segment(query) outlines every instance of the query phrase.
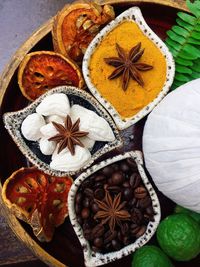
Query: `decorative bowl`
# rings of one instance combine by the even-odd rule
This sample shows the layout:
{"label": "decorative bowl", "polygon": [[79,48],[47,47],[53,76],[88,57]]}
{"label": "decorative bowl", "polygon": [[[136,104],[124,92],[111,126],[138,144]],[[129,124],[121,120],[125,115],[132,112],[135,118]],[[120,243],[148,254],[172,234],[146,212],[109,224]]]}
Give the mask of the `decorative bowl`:
{"label": "decorative bowl", "polygon": [[[4,113],[4,120],[5,126],[11,136],[16,143],[19,148],[22,152],[27,158],[30,162],[41,170],[50,175],[60,176],[73,175],[79,172],[84,168],[89,167],[93,162],[95,160],[107,152],[117,147],[123,145],[118,131],[114,123],[107,112],[104,109],[93,97],[86,92],[77,88],[69,86],[61,86],[51,90],[40,97],[32,103],[23,109],[15,112]],[[78,104],[88,109],[93,111],[105,119],[109,124],[112,129],[115,136],[115,140],[110,142],[96,141],[91,151],[92,158],[86,163],[84,167],[76,171],[71,171],[67,172],[63,171],[58,171],[53,169],[49,167],[51,156],[47,156],[41,153],[37,142],[32,141],[28,141],[23,135],[21,131],[21,126],[24,119],[29,115],[35,112],[36,108],[46,96],[51,95],[55,93],[63,93],[67,95],[69,99],[70,104]]]}
{"label": "decorative bowl", "polygon": [[[82,246],[84,255],[85,263],[86,267],[99,266],[114,261],[130,254],[147,243],[151,238],[154,234],[156,230],[160,220],[161,214],[159,201],[155,191],[152,186],[147,177],[144,170],[143,164],[142,153],[139,151],[133,151],[135,152],[130,152],[110,158],[95,165],[88,169],[84,172],[76,179],[72,185],[68,195],[69,218],[73,227]],[[127,158],[132,158],[136,162],[139,173],[142,179],[144,185],[149,193],[152,202],[152,206],[154,211],[154,220],[149,222],[146,229],[145,233],[134,242],[130,244],[115,252],[111,252],[103,254],[98,252],[94,252],[91,248],[88,242],[83,235],[83,231],[80,225],[77,220],[75,209],[75,199],[77,191],[84,180],[85,180],[96,172],[104,167],[121,160],[126,159]]]}
{"label": "decorative bowl", "polygon": [[[105,27],[96,36],[92,41],[86,51],[85,55],[83,59],[83,72],[84,78],[89,89],[93,95],[107,110],[110,114],[114,120],[117,126],[120,130],[124,129],[134,124],[148,114],[162,99],[168,92],[173,81],[175,70],[175,66],[174,61],[172,55],[165,44],[163,42],[152,30],[147,24],[144,19],[140,10],[138,7],[132,7],[119,15],[116,19],[112,21]],[[97,47],[101,45],[101,43],[105,37],[107,35],[118,26],[126,21],[131,21],[135,22],[144,35],[153,42],[155,46],[159,49],[161,53],[164,57],[166,62],[166,77],[162,88],[156,97],[148,104],[144,107],[137,113],[131,117],[127,118],[123,118],[112,104],[104,98],[102,94],[98,90],[94,84],[91,78],[90,71],[90,62],[93,55]],[[155,79],[159,79],[159,77],[155,77]]]}

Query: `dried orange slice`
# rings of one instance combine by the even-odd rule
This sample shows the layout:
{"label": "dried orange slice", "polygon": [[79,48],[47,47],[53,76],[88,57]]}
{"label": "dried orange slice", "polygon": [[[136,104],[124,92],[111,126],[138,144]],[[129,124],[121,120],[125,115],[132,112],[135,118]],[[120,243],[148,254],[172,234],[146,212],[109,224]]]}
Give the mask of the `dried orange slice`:
{"label": "dried orange slice", "polygon": [[63,223],[68,214],[67,199],[69,190],[72,184],[72,179],[69,177],[57,177],[48,175],[35,168],[21,168],[13,173],[4,183],[2,191],[2,199],[9,209],[19,218],[30,224],[34,233],[40,241],[44,241],[48,242],[52,239],[55,228]]}
{"label": "dried orange slice", "polygon": [[77,62],[81,61],[84,53],[89,44],[98,32],[100,29],[100,27],[104,25],[113,19],[114,19],[115,15],[113,8],[109,5],[100,6],[93,2],[83,1],[78,3],[74,3],[70,5],[66,5],[57,15],[55,19],[52,32],[53,38],[54,50],[72,59]]}
{"label": "dried orange slice", "polygon": [[28,99],[32,101],[50,89],[56,86],[63,85],[72,85],[77,87],[82,88],[84,83],[81,72],[78,66],[70,60],[66,58],[61,54],[49,51],[38,51],[27,54],[21,63],[19,67],[18,76],[18,82],[21,90],[24,96]]}

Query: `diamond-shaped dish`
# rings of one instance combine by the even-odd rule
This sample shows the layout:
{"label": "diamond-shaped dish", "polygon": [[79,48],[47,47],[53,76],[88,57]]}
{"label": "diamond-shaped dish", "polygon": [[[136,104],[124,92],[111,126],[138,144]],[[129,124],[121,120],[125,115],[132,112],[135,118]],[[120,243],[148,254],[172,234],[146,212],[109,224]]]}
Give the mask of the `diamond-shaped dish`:
{"label": "diamond-shaped dish", "polygon": [[[83,169],[88,167],[98,158],[102,155],[113,149],[122,145],[122,141],[119,134],[115,124],[108,113],[106,111],[93,97],[86,92],[75,87],[69,86],[61,86],[53,89],[46,93],[40,97],[35,101],[28,106],[21,110],[14,112],[9,112],[4,114],[3,118],[6,128],[13,139],[21,151],[28,160],[34,165],[41,170],[50,175],[60,176],[73,175],[79,172]],[[63,93],[67,95],[69,99],[70,105],[74,104],[78,104],[84,107],[93,111],[106,120],[109,124],[115,136],[115,140],[111,142],[106,142],[96,141],[94,146],[91,152],[92,157],[91,158],[84,167],[76,171],[71,171],[67,172],[54,170],[50,168],[49,164],[50,162],[51,156],[47,156],[42,154],[40,150],[37,142],[31,141],[27,141],[22,134],[21,129],[21,125],[24,119],[29,115],[35,112],[36,108],[46,96],[54,94],[55,93]]]}
{"label": "diamond-shaped dish", "polygon": [[[135,152],[130,152],[110,158],[95,165],[88,169],[77,178],[71,187],[68,197],[69,218],[83,249],[85,264],[88,267],[99,266],[114,261],[130,254],[147,243],[155,232],[160,221],[161,214],[159,201],[157,195],[147,177],[144,170],[143,165],[142,153],[139,151],[133,151]],[[126,246],[118,251],[104,254],[92,251],[88,241],[84,238],[82,229],[80,225],[77,220],[75,209],[75,197],[81,183],[91,175],[106,166],[118,161],[122,160],[128,158],[132,158],[136,162],[138,169],[140,175],[145,186],[148,191],[152,201],[152,205],[154,212],[154,221],[149,223],[145,232],[142,236],[138,238],[135,242],[131,244]]]}
{"label": "diamond-shaped dish", "polygon": [[[173,58],[166,45],[162,41],[151,29],[146,23],[139,8],[137,7],[132,7],[119,15],[116,19],[112,21],[105,27],[101,31],[93,40],[90,44],[86,51],[83,61],[83,74],[87,85],[89,89],[93,95],[107,110],[113,118],[116,124],[120,130],[124,129],[134,124],[145,116],[152,111],[152,110],[162,99],[168,92],[173,81],[175,70],[175,66]],[[151,40],[164,56],[166,60],[166,78],[163,87],[157,97],[133,116],[129,118],[122,118],[113,105],[103,97],[93,83],[90,76],[90,61],[92,56],[95,51],[96,47],[100,45],[105,36],[113,30],[119,25],[126,21],[131,21],[135,22],[142,32],[147,38]],[[159,77],[155,77],[155,79],[159,79]]]}

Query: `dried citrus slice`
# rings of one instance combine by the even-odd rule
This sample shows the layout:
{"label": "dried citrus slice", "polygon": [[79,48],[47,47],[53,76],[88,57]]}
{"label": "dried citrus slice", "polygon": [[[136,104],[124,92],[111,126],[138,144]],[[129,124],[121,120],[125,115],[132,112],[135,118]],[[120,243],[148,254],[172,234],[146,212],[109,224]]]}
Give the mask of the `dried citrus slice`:
{"label": "dried citrus slice", "polygon": [[59,52],[64,55],[69,57],[75,61],[80,62],[86,49],[91,41],[98,32],[101,26],[105,24],[114,19],[115,15],[113,8],[109,5],[100,6],[93,2],[83,1],[78,3],[74,3],[70,5],[66,5],[57,15],[55,19],[52,32],[53,38],[53,42],[55,51]]}
{"label": "dried citrus slice", "polygon": [[84,83],[81,72],[78,66],[70,60],[66,58],[61,54],[49,51],[38,51],[27,54],[21,63],[19,67],[18,76],[18,81],[20,88],[22,92],[25,97],[32,101],[50,89],[56,86],[63,85],[72,85],[77,87],[82,88]]}
{"label": "dried citrus slice", "polygon": [[44,241],[48,242],[52,239],[55,228],[63,223],[68,213],[67,201],[68,193],[72,183],[72,179],[69,177],[57,177],[48,175],[35,168],[21,168],[13,173],[4,183],[2,191],[2,197],[4,202],[13,213],[19,218],[30,224],[33,229],[34,233],[40,241]]}

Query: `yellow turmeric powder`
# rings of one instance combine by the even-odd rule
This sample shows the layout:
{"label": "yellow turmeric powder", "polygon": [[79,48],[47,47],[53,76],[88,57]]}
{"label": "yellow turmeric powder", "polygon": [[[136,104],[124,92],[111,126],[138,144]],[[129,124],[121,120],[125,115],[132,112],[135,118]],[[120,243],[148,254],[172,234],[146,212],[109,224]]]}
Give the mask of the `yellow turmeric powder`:
{"label": "yellow turmeric powder", "polygon": [[[131,117],[140,111],[144,107],[147,105],[158,95],[162,88],[166,79],[166,61],[160,50],[156,46],[153,42],[146,37],[135,23],[131,21],[127,21],[122,23],[109,33],[102,41],[96,49],[93,54],[90,61],[90,74],[92,82],[103,97],[113,105],[122,118],[127,118]],[[146,71],[141,71],[139,72],[144,82],[144,86],[140,86],[134,79],[130,79],[127,90],[122,90],[122,77],[121,75],[117,78],[111,80],[107,77],[116,69],[105,62],[104,58],[114,57],[118,57],[116,49],[116,42],[128,53],[132,47],[138,44],[141,41],[141,49],[145,49],[144,53],[137,63],[145,63],[153,66],[153,69]]]}

